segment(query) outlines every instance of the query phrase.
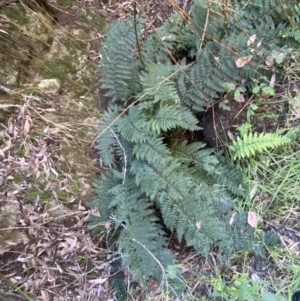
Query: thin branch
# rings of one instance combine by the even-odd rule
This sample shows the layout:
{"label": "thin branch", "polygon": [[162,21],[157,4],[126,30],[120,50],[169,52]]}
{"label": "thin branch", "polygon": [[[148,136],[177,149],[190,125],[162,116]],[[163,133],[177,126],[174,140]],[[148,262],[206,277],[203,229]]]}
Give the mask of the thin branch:
{"label": "thin branch", "polygon": [[123,180],[122,185],[124,185],[126,177],[127,167],[127,157],[126,152],[120,141],[114,131],[110,128],[109,129],[112,133],[116,139],[119,145],[122,149],[124,153],[124,168],[122,174],[123,172]]}
{"label": "thin branch", "polygon": [[138,241],[134,238],[132,238],[132,240],[144,248],[157,263],[160,267],[162,271],[163,276],[162,278],[162,282],[160,283],[160,287],[162,287],[163,283],[163,282],[165,279],[166,287],[170,286],[168,285],[167,276],[164,268],[160,262],[150,250],[144,245],[140,242]]}
{"label": "thin branch", "polygon": [[136,1],[133,2],[134,14],[134,28],[135,32],[136,44],[137,48],[140,61],[143,66],[144,66],[144,63],[142,58],[140,46],[138,37],[137,28],[137,17],[136,19],[137,14]]}

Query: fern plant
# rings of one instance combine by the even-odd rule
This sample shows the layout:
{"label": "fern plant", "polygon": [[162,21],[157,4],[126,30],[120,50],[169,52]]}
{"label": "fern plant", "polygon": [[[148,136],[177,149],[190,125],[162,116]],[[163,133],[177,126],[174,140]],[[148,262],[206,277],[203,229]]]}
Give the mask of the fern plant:
{"label": "fern plant", "polygon": [[[178,22],[178,16],[168,20],[159,30],[139,42],[143,66],[136,55],[134,23],[131,19],[113,23],[107,33],[103,47],[100,65],[102,87],[111,98],[111,103],[105,112],[99,128],[97,143],[101,159],[108,169],[95,184],[95,196],[89,206],[99,208],[100,217],[92,217],[91,225],[108,223],[123,264],[129,266],[133,279],[146,283],[148,278],[156,278],[164,290],[178,292],[181,287],[181,273],[169,267],[176,267],[176,260],[167,247],[165,228],[175,231],[179,240],[183,240],[200,254],[207,257],[212,247],[218,249],[219,259],[226,258],[235,251],[244,249],[264,257],[263,241],[254,238],[254,229],[247,224],[247,214],[235,210],[235,198],[248,195],[248,188],[243,182],[243,176],[233,163],[228,161],[219,153],[205,147],[202,142],[190,141],[188,133],[201,130],[194,112],[203,110],[212,102],[225,92],[226,83],[250,82],[258,74],[271,72],[264,67],[263,62],[272,47],[279,48],[283,45],[276,41],[282,25],[275,26],[275,17],[285,9],[273,5],[278,0],[268,0],[272,11],[268,13],[268,5],[257,7],[259,0],[243,2],[247,12],[251,12],[259,19],[257,23],[248,20],[238,4],[236,9],[219,19],[222,9],[217,1],[211,6],[203,0],[196,0],[192,18],[193,29]],[[233,146],[237,158],[284,142],[279,136],[265,134],[258,136],[249,134],[238,140]],[[169,56],[169,52],[185,48],[174,37],[177,32],[166,33],[170,28],[168,21],[184,29],[180,34],[181,41],[188,41],[189,53],[197,59],[191,67],[185,67],[185,60],[175,66]],[[250,61],[241,68],[235,62],[241,57],[251,57]],[[256,34],[256,45],[249,44],[249,37]],[[211,22],[211,26],[205,27],[206,22]],[[243,23],[243,30],[237,24]],[[184,66],[186,72],[180,73]]]}
{"label": "fern plant", "polygon": [[[271,72],[265,62],[267,57],[271,55],[271,51],[281,51],[287,47],[300,47],[295,45],[295,40],[283,34],[286,30],[287,20],[292,20],[295,13],[294,4],[287,5],[278,0],[266,0],[262,4],[260,0],[248,1],[228,1],[235,9],[225,9],[221,2],[216,1],[212,3],[202,0],[197,0],[192,15],[191,25],[194,32],[194,43],[197,49],[196,60],[195,64],[187,69],[185,73],[181,73],[178,79],[178,91],[181,99],[194,110],[203,111],[212,103],[221,97],[226,91],[225,87],[229,83],[235,86],[251,86],[252,80],[265,76],[269,79],[274,72],[280,74],[280,68],[273,67]],[[244,64],[238,63],[244,60]]]}
{"label": "fern plant", "polygon": [[277,133],[262,133],[258,134],[250,132],[245,134],[241,137],[237,138],[230,147],[234,152],[234,159],[239,159],[252,156],[269,148],[273,148],[291,142],[290,138],[283,136],[281,136]]}
{"label": "fern plant", "polygon": [[100,68],[102,77],[100,81],[102,89],[107,91],[106,96],[110,96],[113,103],[117,100],[127,100],[132,93],[139,90],[138,81],[137,65],[140,61],[135,61],[135,56],[133,48],[136,43],[135,33],[132,30],[134,24],[131,18],[123,22],[115,22],[111,24],[107,32],[106,43],[102,46],[101,55]]}

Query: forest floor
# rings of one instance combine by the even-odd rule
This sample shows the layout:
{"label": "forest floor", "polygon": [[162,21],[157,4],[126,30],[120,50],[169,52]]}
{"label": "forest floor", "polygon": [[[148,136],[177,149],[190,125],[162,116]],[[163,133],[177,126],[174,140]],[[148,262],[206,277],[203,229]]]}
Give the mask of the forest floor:
{"label": "forest floor", "polygon": [[[97,89],[98,81],[97,64],[105,26],[86,12],[92,11],[107,23],[125,18],[133,13],[132,1],[122,1],[118,2],[94,0],[79,1],[55,0],[49,2],[43,9],[53,17],[53,27],[69,34],[74,43],[71,47],[79,47],[83,41],[84,47],[79,58],[86,57],[84,62],[72,60],[66,67],[66,71],[60,79],[61,84],[59,93],[51,91],[35,95],[34,91],[21,86],[17,88],[9,88],[0,95],[0,111],[4,108],[2,100],[17,97],[19,101],[14,110],[5,111],[5,118],[0,121],[0,199],[1,209],[8,218],[0,224],[0,300],[14,301],[19,300],[49,301],[70,300],[94,301],[99,300],[116,300],[116,291],[111,289],[110,280],[113,274],[118,273],[113,266],[113,252],[106,248],[104,232],[101,238],[93,238],[86,224],[89,217],[100,213],[93,209],[88,209],[86,204],[92,197],[91,182],[102,170],[93,141],[96,136],[97,123],[107,103],[107,98]],[[209,294],[212,287],[208,277],[212,274],[232,274],[243,268],[241,260],[233,261],[232,266],[219,268],[213,255],[207,259],[203,259],[192,249],[180,244],[174,239],[172,246],[181,268],[187,279],[187,294],[191,297],[185,300],[200,300]],[[245,103],[235,103],[231,111],[220,110],[217,106],[208,110],[203,117],[205,141],[210,145],[219,147],[225,145],[231,131],[247,120],[247,109],[257,100],[251,99]],[[282,86],[276,92],[276,96],[269,100],[269,105],[260,105],[253,123],[258,131],[271,131],[277,128],[288,128],[299,119],[299,111],[294,110],[294,119],[289,118],[290,110],[286,102],[281,102],[280,95],[291,86]],[[166,0],[137,1],[137,9],[147,25],[148,32],[155,29],[175,10],[177,5],[188,13],[191,7],[191,1],[185,0],[175,2]],[[275,274],[278,270],[269,270],[273,262],[250,256],[247,260],[248,270],[252,275],[263,274]],[[138,284],[128,294],[128,300],[160,300],[155,294],[159,283],[149,282],[147,296]],[[282,236],[285,244],[295,245],[300,239],[299,231],[291,224],[297,222],[300,213],[290,210],[290,229],[294,230],[292,238],[287,231]],[[77,38],[78,23],[86,23],[87,17],[99,31],[95,30],[89,33],[89,38]],[[44,74],[45,78],[56,77],[56,64],[53,69],[44,63],[42,67],[47,67]],[[85,79],[79,85],[76,77],[83,66],[88,66]],[[5,7],[14,6],[20,2],[28,9],[26,1],[8,1]],[[0,25],[5,24],[3,14],[4,6],[0,6]],[[129,288],[129,271],[123,268],[122,273],[128,281]],[[286,271],[277,277],[292,277]],[[83,172],[88,160],[90,172]],[[57,112],[63,112],[58,119],[53,118]],[[299,79],[295,80],[292,85],[299,86]],[[0,77],[2,93],[5,85]],[[5,27],[0,27],[0,33],[6,30]],[[280,228],[280,224],[275,223],[273,227]],[[62,151],[62,145],[70,147]],[[73,102],[68,103],[67,99],[73,98]],[[72,158],[73,153],[82,153]],[[76,68],[76,74],[69,76]],[[79,93],[70,94],[72,90]],[[203,276],[198,278],[200,271]],[[62,46],[59,51],[65,51]]]}

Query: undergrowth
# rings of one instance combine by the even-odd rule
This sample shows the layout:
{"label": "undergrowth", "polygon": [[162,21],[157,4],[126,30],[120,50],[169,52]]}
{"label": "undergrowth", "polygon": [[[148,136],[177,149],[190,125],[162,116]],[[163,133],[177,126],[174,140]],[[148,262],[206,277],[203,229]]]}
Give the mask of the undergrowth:
{"label": "undergrowth", "polygon": [[[94,217],[89,221],[96,233],[104,230],[94,225],[105,224],[108,246],[120,255],[123,265],[128,266],[133,279],[146,286],[150,279],[157,281],[158,288],[165,296],[182,294],[186,286],[185,281],[167,238],[169,233],[175,233],[179,242],[184,241],[206,260],[213,252],[220,265],[227,263],[237,254],[250,254],[263,258],[280,246],[276,227],[263,227],[263,216],[254,205],[253,178],[262,183],[262,179],[275,179],[279,195],[278,183],[281,179],[274,175],[279,164],[284,179],[290,178],[298,165],[289,165],[286,171],[275,153],[277,149],[284,150],[295,138],[292,134],[240,132],[240,137],[233,142],[228,155],[210,148],[193,138],[201,130],[197,116],[224,96],[229,97],[228,85],[232,86],[232,97],[237,90],[249,93],[261,78],[270,78],[276,74],[277,82],[285,80],[281,61],[275,61],[281,53],[286,61],[298,42],[297,37],[290,34],[297,12],[293,4],[282,6],[278,0],[258,1],[241,1],[227,8],[222,3],[197,0],[193,7],[190,20],[182,20],[179,14],[174,14],[158,30],[142,38],[143,23],[137,17],[111,23],[102,48],[99,67],[102,75],[101,87],[111,99],[100,125],[97,146],[102,161],[107,169],[95,183],[95,196],[89,206],[99,208],[101,217]],[[249,280],[245,274],[233,278],[233,288],[227,287],[218,295],[216,286],[214,296],[220,296],[228,300],[246,300],[252,288],[256,290],[250,300],[278,300],[272,292]],[[264,171],[260,153],[275,155],[274,163]],[[178,61],[174,59],[182,51],[189,54]],[[246,162],[250,162],[251,170],[248,174]]]}

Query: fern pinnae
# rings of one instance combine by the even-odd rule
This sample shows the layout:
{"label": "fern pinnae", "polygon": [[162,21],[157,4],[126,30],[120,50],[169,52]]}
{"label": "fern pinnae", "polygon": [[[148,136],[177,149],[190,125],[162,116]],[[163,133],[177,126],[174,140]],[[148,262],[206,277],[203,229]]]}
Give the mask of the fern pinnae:
{"label": "fern pinnae", "polygon": [[179,105],[171,106],[164,106],[158,109],[156,113],[149,119],[147,127],[149,131],[159,134],[162,132],[165,132],[175,128],[181,128],[193,131],[202,129],[197,125],[199,122],[195,116],[187,109],[183,106]]}
{"label": "fern pinnae", "polygon": [[283,136],[278,135],[280,134],[274,133],[263,133],[259,134],[250,132],[241,137],[238,137],[237,140],[233,141],[233,145],[229,147],[234,151],[234,159],[239,159],[252,156],[267,149],[283,145],[290,142],[290,138]]}

